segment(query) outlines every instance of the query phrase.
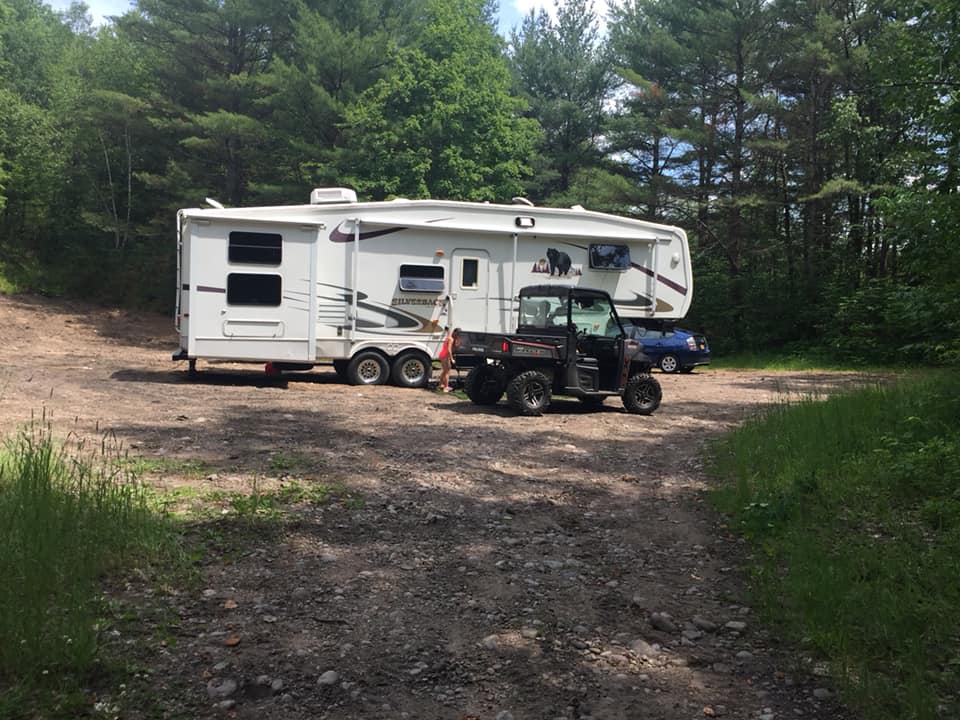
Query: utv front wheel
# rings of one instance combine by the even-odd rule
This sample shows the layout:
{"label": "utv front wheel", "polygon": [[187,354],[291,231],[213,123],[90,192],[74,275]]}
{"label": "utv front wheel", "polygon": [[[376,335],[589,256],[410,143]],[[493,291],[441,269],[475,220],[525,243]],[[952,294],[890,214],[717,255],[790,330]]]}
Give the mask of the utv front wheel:
{"label": "utv front wheel", "polygon": [[662,391],[659,382],[648,374],[638,374],[631,377],[625,386],[622,398],[624,406],[631,413],[646,415],[653,413],[659,407],[662,397]]}
{"label": "utv front wheel", "polygon": [[507,389],[507,396],[509,404],[520,414],[531,416],[541,415],[543,411],[550,403],[551,385],[547,377],[541,372],[534,370],[528,370],[514,377],[509,383]]}
{"label": "utv front wheel", "polygon": [[464,389],[467,396],[475,405],[493,405],[498,402],[504,391],[502,371],[490,364],[480,364],[469,371],[464,383]]}

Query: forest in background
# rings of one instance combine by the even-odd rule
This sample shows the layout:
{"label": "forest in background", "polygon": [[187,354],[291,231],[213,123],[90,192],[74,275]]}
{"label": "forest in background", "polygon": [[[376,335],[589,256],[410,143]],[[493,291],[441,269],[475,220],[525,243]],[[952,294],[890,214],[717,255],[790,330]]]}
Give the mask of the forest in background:
{"label": "forest in background", "polygon": [[707,332],[716,351],[822,352],[841,362],[960,363],[960,258],[956,220],[960,215],[960,6],[953,0],[619,0],[613,3],[604,30],[587,0],[561,0],[554,16],[535,12],[505,40],[495,32],[495,2],[481,0],[137,0],[133,11],[95,28],[82,2],[59,14],[38,0],[0,0],[0,288],[69,295],[132,306],[168,309],[174,298],[175,211],[212,197],[227,205],[304,203],[313,186],[352,186],[363,199],[430,197],[499,202],[521,194],[538,204],[584,207],[683,226],[690,237],[695,276],[695,302],[684,324]]}

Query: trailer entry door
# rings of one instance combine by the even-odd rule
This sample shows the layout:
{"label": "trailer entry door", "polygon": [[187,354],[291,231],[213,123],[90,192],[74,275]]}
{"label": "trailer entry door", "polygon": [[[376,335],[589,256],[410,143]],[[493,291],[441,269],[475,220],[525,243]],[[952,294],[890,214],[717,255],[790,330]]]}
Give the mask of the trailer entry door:
{"label": "trailer entry door", "polygon": [[489,291],[489,256],[486,250],[465,248],[454,250],[451,258],[450,287],[450,299],[451,303],[450,324],[470,331],[486,332],[488,325]]}

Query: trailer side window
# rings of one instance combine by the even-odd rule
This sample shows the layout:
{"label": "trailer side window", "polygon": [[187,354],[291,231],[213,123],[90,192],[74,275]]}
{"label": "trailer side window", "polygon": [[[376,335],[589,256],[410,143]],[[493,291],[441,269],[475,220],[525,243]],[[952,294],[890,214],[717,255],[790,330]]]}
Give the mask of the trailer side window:
{"label": "trailer side window", "polygon": [[282,255],[282,238],[281,234],[238,231],[232,231],[229,235],[228,260],[232,263],[269,265],[276,266],[281,265]]}
{"label": "trailer side window", "polygon": [[400,265],[400,290],[410,292],[440,293],[444,292],[444,267],[437,265]]}
{"label": "trailer side window", "polygon": [[460,285],[461,289],[477,289],[479,286],[479,260],[476,258],[463,258],[461,264]]}
{"label": "trailer side window", "polygon": [[232,305],[265,306],[275,307],[281,305],[281,275],[268,274],[229,273],[227,277],[227,304]]}
{"label": "trailer side window", "polygon": [[589,248],[590,269],[625,271],[631,267],[630,251],[628,245],[596,244],[591,244]]}

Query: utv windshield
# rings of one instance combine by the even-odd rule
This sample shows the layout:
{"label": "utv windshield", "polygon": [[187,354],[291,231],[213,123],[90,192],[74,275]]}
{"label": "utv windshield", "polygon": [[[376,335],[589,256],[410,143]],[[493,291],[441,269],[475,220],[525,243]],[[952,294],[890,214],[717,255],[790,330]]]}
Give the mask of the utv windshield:
{"label": "utv windshield", "polygon": [[567,330],[567,310],[566,306],[567,292],[561,294],[521,296],[520,307],[519,328],[544,330],[555,329]]}
{"label": "utv windshield", "polygon": [[564,289],[554,293],[544,292],[522,296],[520,300],[520,316],[518,329],[531,330],[566,331],[571,322],[571,329],[591,335],[597,335],[613,337],[619,336],[623,331],[616,314],[607,296],[600,293],[594,294],[590,291],[579,290],[572,293]]}
{"label": "utv windshield", "polygon": [[572,298],[571,321],[576,327],[579,332],[584,332],[588,335],[594,335],[616,337],[624,333],[615,312],[608,298],[604,296],[577,295]]}

